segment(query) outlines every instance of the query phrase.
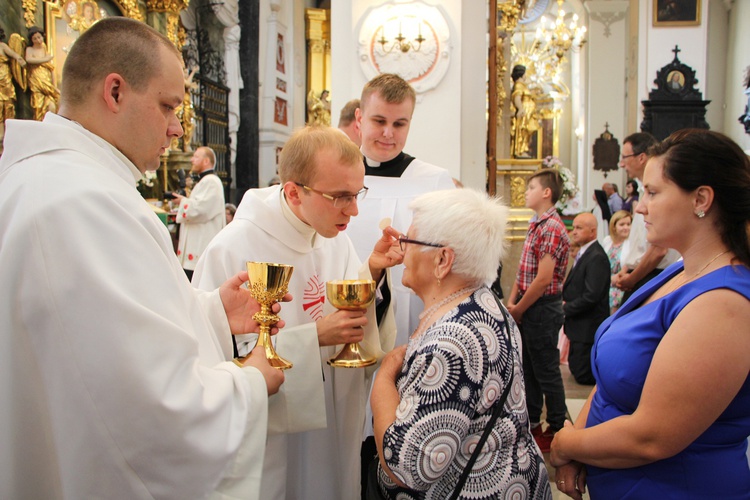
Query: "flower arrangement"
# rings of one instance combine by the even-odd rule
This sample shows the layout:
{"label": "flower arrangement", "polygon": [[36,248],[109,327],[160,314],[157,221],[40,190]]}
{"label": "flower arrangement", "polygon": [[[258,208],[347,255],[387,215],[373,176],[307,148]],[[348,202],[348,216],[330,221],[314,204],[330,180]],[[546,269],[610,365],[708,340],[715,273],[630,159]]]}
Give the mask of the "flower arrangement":
{"label": "flower arrangement", "polygon": [[147,170],[135,185],[143,197],[147,199],[156,197],[155,194],[155,182],[157,179],[157,175],[156,171]]}
{"label": "flower arrangement", "polygon": [[547,156],[542,161],[542,168],[553,168],[557,169],[560,175],[563,185],[562,193],[556,205],[559,210],[564,212],[569,201],[574,199],[578,193],[579,189],[575,182],[575,178],[571,170],[563,165],[559,158],[552,156]]}

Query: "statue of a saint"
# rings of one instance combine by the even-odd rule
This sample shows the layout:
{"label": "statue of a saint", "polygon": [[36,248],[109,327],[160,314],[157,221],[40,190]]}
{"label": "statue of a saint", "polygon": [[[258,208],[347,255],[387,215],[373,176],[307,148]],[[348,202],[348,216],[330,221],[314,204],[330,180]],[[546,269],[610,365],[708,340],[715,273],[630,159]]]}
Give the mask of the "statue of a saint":
{"label": "statue of a saint", "polygon": [[196,65],[189,70],[184,67],[185,86],[185,90],[180,118],[182,127],[184,132],[183,137],[183,152],[189,152],[193,151],[192,146],[192,139],[194,131],[194,125],[193,120],[195,113],[192,101],[192,95],[191,91],[198,88],[198,84],[193,81],[195,75],[199,69]]}
{"label": "statue of a saint", "polygon": [[743,85],[745,89],[744,93],[747,98],[747,102],[745,106],[744,113],[739,117],[739,121],[744,127],[746,134],[750,134],[750,65],[746,69],[743,81]]}
{"label": "statue of a saint", "polygon": [[319,98],[315,96],[314,90],[310,90],[307,100],[308,110],[308,125],[317,125],[330,126],[331,122],[331,104],[328,99],[329,91],[325,90],[322,91]]}
{"label": "statue of a saint", "polygon": [[526,83],[525,72],[526,74],[526,67],[522,65],[515,65],[512,71],[511,77],[514,82],[511,93],[511,101],[513,108],[513,115],[511,119],[511,155],[515,158],[532,158],[529,149],[532,135],[540,128],[536,114],[536,103],[533,95]]}
{"label": "statue of a saint", "polygon": [[5,124],[5,120],[15,118],[15,107],[16,95],[11,76],[11,60],[22,67],[26,67],[26,62],[21,55],[12,49],[4,42],[5,38],[5,31],[0,27],[0,152],[2,149],[2,143],[4,136]]}
{"label": "statue of a saint", "polygon": [[56,112],[60,93],[54,82],[54,67],[52,63],[53,55],[48,53],[44,37],[44,31],[36,27],[31,27],[29,31],[28,38],[31,45],[26,48],[25,58],[28,65],[27,72],[28,86],[31,93],[31,103],[34,113],[34,120],[42,121],[47,111]]}

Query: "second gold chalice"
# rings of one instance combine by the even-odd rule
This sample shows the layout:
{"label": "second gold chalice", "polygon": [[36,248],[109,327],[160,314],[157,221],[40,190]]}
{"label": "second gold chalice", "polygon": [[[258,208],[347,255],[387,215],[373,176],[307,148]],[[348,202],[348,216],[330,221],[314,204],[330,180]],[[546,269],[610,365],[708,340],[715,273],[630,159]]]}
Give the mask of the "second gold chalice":
{"label": "second gold chalice", "polygon": [[[376,283],[372,280],[338,280],[336,281],[327,281],[326,286],[327,298],[332,306],[341,310],[356,310],[365,309],[375,300]],[[377,360],[374,356],[370,356],[363,351],[358,343],[348,343],[334,356],[326,362],[333,367],[357,368],[369,366],[375,364]]]}
{"label": "second gold chalice", "polygon": [[291,368],[292,363],[282,358],[276,353],[270,337],[270,326],[278,321],[279,317],[271,312],[271,306],[276,302],[282,299],[288,292],[288,286],[294,267],[290,265],[261,262],[247,262],[247,267],[249,278],[249,289],[252,295],[261,306],[261,310],[253,315],[253,319],[260,324],[259,335],[257,345],[264,348],[267,360],[272,367],[283,370]]}

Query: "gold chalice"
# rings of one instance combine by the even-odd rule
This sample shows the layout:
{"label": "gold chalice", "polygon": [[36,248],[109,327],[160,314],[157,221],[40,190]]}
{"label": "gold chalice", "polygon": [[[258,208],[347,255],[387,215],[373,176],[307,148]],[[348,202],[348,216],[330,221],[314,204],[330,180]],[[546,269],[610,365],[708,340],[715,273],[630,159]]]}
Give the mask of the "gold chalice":
{"label": "gold chalice", "polygon": [[285,296],[288,291],[288,286],[293,270],[293,266],[282,264],[259,262],[247,262],[247,268],[249,276],[249,289],[252,296],[261,304],[261,310],[253,315],[253,319],[261,325],[257,345],[264,347],[267,360],[272,367],[283,370],[291,368],[292,363],[280,357],[276,352],[270,339],[270,325],[275,323],[279,320],[278,316],[272,313],[271,306]]}
{"label": "gold chalice", "polygon": [[[372,280],[339,280],[335,281],[328,281],[326,285],[327,297],[333,307],[343,310],[354,310],[365,309],[372,303],[375,298],[376,283]],[[363,351],[358,343],[348,343],[334,356],[326,362],[333,367],[357,368],[369,366],[376,363],[376,358],[368,355]]]}

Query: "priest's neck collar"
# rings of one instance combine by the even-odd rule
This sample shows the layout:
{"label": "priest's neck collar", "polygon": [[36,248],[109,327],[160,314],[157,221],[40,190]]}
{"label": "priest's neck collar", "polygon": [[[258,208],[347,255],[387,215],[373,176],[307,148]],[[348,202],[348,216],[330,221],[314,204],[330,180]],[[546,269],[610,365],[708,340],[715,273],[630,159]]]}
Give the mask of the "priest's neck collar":
{"label": "priest's neck collar", "polygon": [[282,213],[285,219],[289,222],[291,226],[310,242],[311,246],[314,246],[315,240],[317,236],[316,230],[303,221],[293,212],[286,199],[284,194],[284,190],[280,188],[281,204]]}
{"label": "priest's neck collar", "polygon": [[139,170],[128,157],[112,144],[100,136],[90,131],[78,122],[60,114],[52,114],[56,117],[59,117],[64,119],[73,126],[77,127],[93,140],[98,143],[107,146],[115,155],[121,161],[126,165],[132,174],[136,183],[143,177],[144,173]]}
{"label": "priest's neck collar", "polygon": [[215,174],[215,170],[214,169],[210,169],[198,174],[198,176],[199,180],[204,178],[206,176],[211,174]]}
{"label": "priest's neck collar", "polygon": [[363,155],[365,167],[365,174],[368,175],[384,177],[400,177],[409,165],[414,159],[414,158],[402,151],[394,158],[385,162],[378,162]]}

